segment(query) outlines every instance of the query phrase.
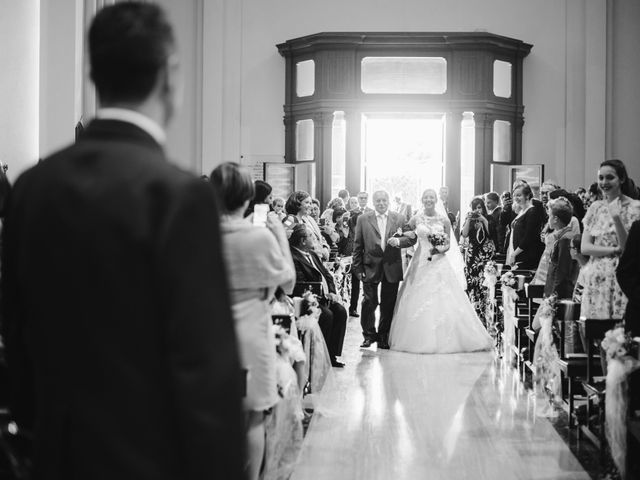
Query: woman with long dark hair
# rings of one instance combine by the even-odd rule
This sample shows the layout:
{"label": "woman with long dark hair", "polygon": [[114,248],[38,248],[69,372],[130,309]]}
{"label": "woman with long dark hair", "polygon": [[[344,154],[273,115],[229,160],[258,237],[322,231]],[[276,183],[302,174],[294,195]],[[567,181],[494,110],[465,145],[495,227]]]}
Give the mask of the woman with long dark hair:
{"label": "woman with long dark hair", "polygon": [[465,272],[467,284],[467,294],[479,318],[485,323],[485,313],[487,305],[487,290],[482,286],[484,279],[484,265],[494,256],[496,249],[491,233],[494,227],[490,223],[490,219],[484,201],[481,197],[476,197],[471,202],[470,206],[471,210],[467,215],[463,224],[461,234],[463,238],[467,239],[467,245],[465,251]]}
{"label": "woman with long dark hair", "polygon": [[603,200],[595,201],[590,207],[583,221],[584,229],[581,245],[582,254],[590,256],[582,274],[583,288],[581,314],[588,318],[623,318],[627,300],[616,280],[616,268],[621,254],[625,247],[629,230],[633,222],[640,219],[640,201],[632,199],[628,194],[633,194],[629,181],[626,168],[620,160],[608,160],[601,163],[598,173],[598,185],[604,196]]}

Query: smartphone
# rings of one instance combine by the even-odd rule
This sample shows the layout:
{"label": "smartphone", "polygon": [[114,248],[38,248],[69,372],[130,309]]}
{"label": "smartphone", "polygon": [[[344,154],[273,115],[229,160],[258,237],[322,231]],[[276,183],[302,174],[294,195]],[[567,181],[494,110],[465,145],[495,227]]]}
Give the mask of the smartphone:
{"label": "smartphone", "polygon": [[254,206],[253,223],[254,226],[260,226],[265,227],[267,220],[267,215],[269,211],[269,205],[265,204],[257,204]]}
{"label": "smartphone", "polygon": [[325,226],[326,224],[326,219],[324,218],[320,218],[319,221],[319,226]]}

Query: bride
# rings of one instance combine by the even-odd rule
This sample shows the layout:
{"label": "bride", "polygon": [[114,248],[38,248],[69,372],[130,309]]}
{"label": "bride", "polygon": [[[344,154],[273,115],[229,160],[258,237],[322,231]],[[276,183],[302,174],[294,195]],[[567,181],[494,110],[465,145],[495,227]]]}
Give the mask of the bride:
{"label": "bride", "polygon": [[458,279],[458,275],[444,255],[450,246],[451,225],[447,216],[436,212],[437,196],[435,190],[427,189],[421,197],[425,212],[415,215],[409,222],[418,238],[418,246],[400,288],[391,326],[389,341],[391,349],[415,353],[445,353],[468,352],[490,349],[494,343],[476,314]]}

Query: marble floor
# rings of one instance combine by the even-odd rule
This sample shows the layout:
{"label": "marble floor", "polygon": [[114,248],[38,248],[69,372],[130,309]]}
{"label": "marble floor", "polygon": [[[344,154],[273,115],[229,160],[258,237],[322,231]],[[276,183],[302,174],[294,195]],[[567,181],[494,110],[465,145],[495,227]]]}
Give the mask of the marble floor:
{"label": "marble floor", "polygon": [[293,480],[388,479],[401,480],[478,479],[590,479],[588,475],[548,420],[535,414],[535,399],[514,376],[512,369],[506,368],[489,352],[442,355],[419,355],[383,350],[358,348],[361,341],[359,319],[349,318],[343,358],[347,365],[344,369],[334,369],[320,405],[327,405],[314,414],[305,438],[299,463],[293,475]]}

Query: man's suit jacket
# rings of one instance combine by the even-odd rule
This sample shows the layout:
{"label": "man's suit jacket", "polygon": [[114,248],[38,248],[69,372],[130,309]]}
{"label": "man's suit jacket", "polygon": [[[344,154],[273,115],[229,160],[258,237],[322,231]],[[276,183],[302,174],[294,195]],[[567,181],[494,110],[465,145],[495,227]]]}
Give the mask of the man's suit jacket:
{"label": "man's suit jacket", "polygon": [[216,203],[211,185],[169,164],[160,146],[146,132],[130,123],[113,120],[94,120],[75,143],[25,172],[15,184],[4,226],[2,270],[3,330],[11,379],[12,413],[20,426],[35,430],[35,478],[60,479],[157,479],[242,478],[244,442],[240,368],[222,255]]}
{"label": "man's suit jacket", "polygon": [[502,253],[504,249],[505,227],[501,224],[500,220],[502,209],[501,207],[496,207],[493,212],[491,212],[489,220],[490,232],[492,238],[494,242],[496,248],[498,252]]}
{"label": "man's suit jacket", "polygon": [[401,252],[401,248],[407,248],[416,243],[416,239],[412,239],[404,236],[399,237],[401,247],[397,248],[386,245],[384,252],[380,246],[382,235],[387,240],[407,224],[403,216],[395,212],[388,211],[386,232],[380,232],[378,228],[376,212],[372,211],[363,214],[357,219],[353,259],[353,268],[358,275],[365,274],[364,282],[380,282],[385,275],[387,280],[392,283],[400,282],[403,278]]}
{"label": "man's suit jacket", "polygon": [[321,282],[323,276],[326,281],[330,292],[324,292],[336,294],[336,289],[333,276],[326,268],[317,254],[313,251],[308,251],[309,255],[313,258],[313,262],[309,261],[302,252],[292,247],[291,252],[296,272],[296,282]]}
{"label": "man's suit jacket", "polygon": [[624,252],[620,258],[617,269],[617,280],[622,290],[628,299],[625,316],[625,326],[627,330],[631,331],[634,336],[640,336],[640,221],[634,221],[629,232]]}

